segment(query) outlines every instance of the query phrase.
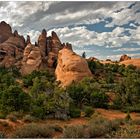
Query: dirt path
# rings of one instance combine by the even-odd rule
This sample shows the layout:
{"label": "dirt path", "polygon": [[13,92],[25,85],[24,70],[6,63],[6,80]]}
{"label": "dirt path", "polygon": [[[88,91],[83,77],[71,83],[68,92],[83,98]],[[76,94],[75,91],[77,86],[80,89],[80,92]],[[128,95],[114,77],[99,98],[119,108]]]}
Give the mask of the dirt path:
{"label": "dirt path", "polygon": [[[96,111],[100,113],[100,114],[106,118],[111,120],[114,119],[122,119],[126,117],[127,113],[124,113],[120,111],[114,110],[110,110],[100,109],[96,109]],[[130,113],[130,115],[133,120],[138,119],[140,119],[140,113]]]}

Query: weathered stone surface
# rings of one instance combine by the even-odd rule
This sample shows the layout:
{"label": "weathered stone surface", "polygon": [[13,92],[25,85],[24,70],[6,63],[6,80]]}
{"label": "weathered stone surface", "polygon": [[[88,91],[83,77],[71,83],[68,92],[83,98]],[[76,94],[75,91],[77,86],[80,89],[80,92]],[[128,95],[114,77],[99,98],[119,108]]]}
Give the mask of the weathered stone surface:
{"label": "weathered stone surface", "polygon": [[132,58],[130,57],[125,54],[121,56],[120,59],[120,63],[122,61],[129,60]]}
{"label": "weathered stone surface", "polygon": [[[9,67],[14,65],[19,61],[22,59],[23,54],[23,50],[25,46],[25,42],[24,41],[21,37],[16,37],[12,36],[8,38],[8,40],[3,43],[0,44],[0,50],[1,54],[0,59],[1,57],[0,61],[0,65],[7,67]],[[6,53],[1,53],[4,52]]]}
{"label": "weathered stone surface", "polygon": [[27,34],[26,45],[27,46],[29,44],[31,44],[30,36],[28,35]]}
{"label": "weathered stone surface", "polygon": [[41,70],[43,67],[43,63],[42,59],[43,61],[42,54],[40,48],[35,46],[31,44],[28,44],[24,51],[24,53],[22,63],[21,71],[23,75],[25,75],[30,73],[35,70]]}
{"label": "weathered stone surface", "polygon": [[73,81],[77,82],[84,78],[84,77],[88,77],[92,76],[91,72],[88,67],[87,61],[83,58],[75,53],[69,49],[63,48],[65,49],[60,50],[58,56],[58,62],[55,72],[57,79],[57,81],[60,81],[62,86],[66,86],[70,85]]}
{"label": "weathered stone surface", "polygon": [[10,25],[3,21],[0,23],[0,43],[2,43],[6,41],[11,35],[12,37],[12,30]]}
{"label": "weathered stone surface", "polygon": [[49,52],[48,56],[48,60],[47,64],[48,62],[48,67],[53,68],[55,67],[57,60],[57,54],[52,52]]}
{"label": "weathered stone surface", "polygon": [[40,47],[42,55],[45,57],[47,54],[47,46],[46,44],[47,40],[47,36],[46,38],[47,34],[47,33],[45,29],[43,29],[41,34],[38,39],[38,46]]}
{"label": "weathered stone surface", "polygon": [[62,45],[60,40],[55,32],[53,30],[52,34],[51,43],[51,48],[52,52],[57,53],[57,55],[59,51],[62,47],[61,48]]}

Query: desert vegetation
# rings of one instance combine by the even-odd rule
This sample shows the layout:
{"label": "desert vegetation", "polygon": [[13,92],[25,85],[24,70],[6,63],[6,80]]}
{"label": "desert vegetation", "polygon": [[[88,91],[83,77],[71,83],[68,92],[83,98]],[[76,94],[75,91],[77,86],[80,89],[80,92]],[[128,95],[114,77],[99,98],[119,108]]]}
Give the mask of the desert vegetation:
{"label": "desert vegetation", "polygon": [[[92,72],[94,76],[90,78],[85,78],[80,82],[75,84],[74,82],[66,88],[62,88],[58,86],[59,82],[55,82],[55,78],[54,73],[47,70],[39,71],[33,71],[32,73],[25,76],[21,76],[19,70],[15,67],[7,69],[8,68],[1,68],[0,73],[0,115],[1,119],[7,119],[13,122],[20,120],[28,124],[21,127],[13,134],[9,137],[20,138],[32,138],[36,137],[43,138],[52,138],[56,130],[61,130],[61,137],[66,138],[97,138],[101,137],[108,138],[126,138],[130,137],[135,138],[139,137],[140,133],[136,126],[140,124],[138,120],[132,120],[128,118],[131,118],[128,113],[135,112],[140,112],[140,98],[139,94],[140,88],[140,71],[133,66],[127,66],[115,64],[106,64],[104,65],[97,61],[89,62],[89,67]],[[85,125],[74,125],[63,127],[57,126],[57,128],[39,124],[41,125],[36,126],[36,123],[41,120],[52,119],[64,120],[64,121],[68,120],[72,118],[78,118],[80,117],[89,118],[89,122]],[[123,120],[115,120],[111,121],[102,117],[96,117],[96,108],[112,109],[119,110],[127,113],[127,119]],[[1,137],[4,137],[4,135],[1,131]],[[29,128],[32,131],[28,131]],[[133,135],[134,132],[137,135]]]}

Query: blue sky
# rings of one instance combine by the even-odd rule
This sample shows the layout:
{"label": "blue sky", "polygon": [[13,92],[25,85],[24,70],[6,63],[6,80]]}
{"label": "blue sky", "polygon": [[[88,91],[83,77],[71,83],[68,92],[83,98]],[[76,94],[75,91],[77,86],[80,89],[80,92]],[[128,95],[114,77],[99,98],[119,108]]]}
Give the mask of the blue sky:
{"label": "blue sky", "polygon": [[44,27],[48,32],[48,36],[53,30],[57,33],[60,38],[62,42],[70,42],[73,46],[75,52],[81,55],[85,51],[88,58],[92,56],[101,59],[107,59],[118,60],[122,54],[127,54],[132,57],[140,57],[140,2],[131,1],[127,2],[107,2],[103,1],[97,2],[68,2],[54,1],[44,2],[39,1],[27,2],[17,2],[15,1],[11,2],[0,2],[0,21],[4,20],[11,25],[14,29],[18,29],[19,33],[25,35],[30,34],[33,44]]}

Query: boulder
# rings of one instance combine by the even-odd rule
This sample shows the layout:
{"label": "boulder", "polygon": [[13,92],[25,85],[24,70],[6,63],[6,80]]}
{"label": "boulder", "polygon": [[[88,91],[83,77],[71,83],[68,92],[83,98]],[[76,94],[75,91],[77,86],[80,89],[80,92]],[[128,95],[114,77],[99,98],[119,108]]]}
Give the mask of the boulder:
{"label": "boulder", "polygon": [[125,54],[121,56],[120,59],[120,63],[122,61],[129,60],[132,58],[130,57]]}
{"label": "boulder", "polygon": [[65,48],[63,48],[63,49],[59,51],[58,58],[58,62],[55,72],[57,80],[58,81],[60,81],[61,85],[62,86],[64,87],[70,85],[73,81],[77,82],[81,80],[85,77],[91,77],[92,75],[91,71],[89,70],[88,65],[86,60],[69,49]]}
{"label": "boulder", "polygon": [[42,59],[43,61],[42,54],[40,48],[35,46],[36,45],[28,44],[24,51],[22,63],[21,72],[23,75],[30,74],[32,71],[37,70],[41,70],[43,67],[43,63]]}
{"label": "boulder", "polygon": [[0,23],[0,43],[2,43],[6,41],[11,35],[12,37],[12,30],[10,25],[3,21]]}

